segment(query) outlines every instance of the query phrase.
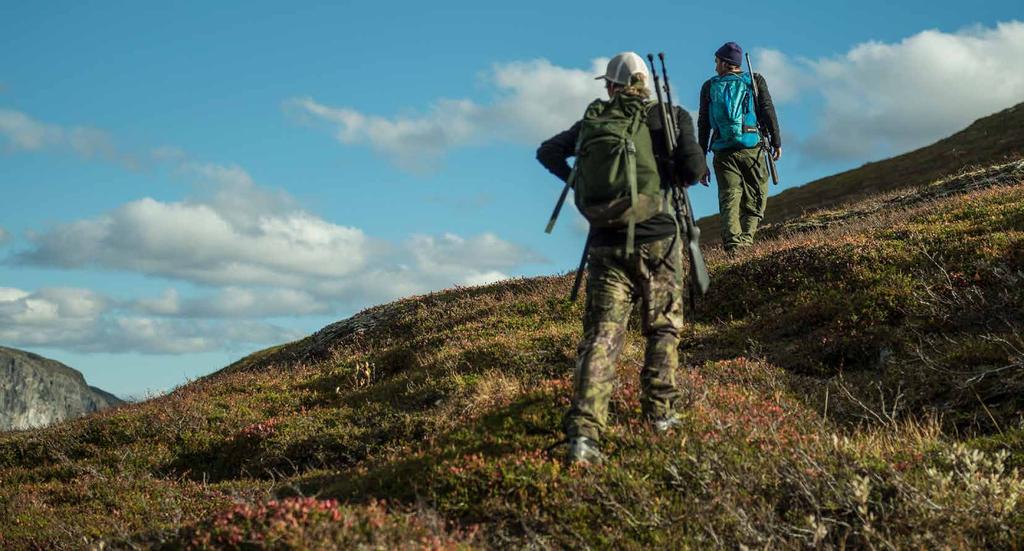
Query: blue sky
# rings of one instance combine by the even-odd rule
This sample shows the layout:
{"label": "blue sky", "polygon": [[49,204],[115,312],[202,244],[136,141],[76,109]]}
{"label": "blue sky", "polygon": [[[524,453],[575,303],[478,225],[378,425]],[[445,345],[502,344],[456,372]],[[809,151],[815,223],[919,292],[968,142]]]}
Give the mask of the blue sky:
{"label": "blue sky", "polygon": [[[296,338],[373,304],[445,287],[567,271],[577,262],[585,228],[577,215],[564,216],[552,237],[541,231],[561,185],[533,160],[538,141],[572,123],[602,88],[592,80],[604,59],[624,50],[666,52],[677,101],[694,110],[700,85],[712,72],[712,53],[722,42],[733,39],[749,50],[777,100],[785,144],[781,189],[928,143],[1024,98],[1024,29],[1017,2],[954,3],[870,1],[839,5],[778,2],[748,10],[711,3],[648,2],[632,12],[619,3],[517,3],[494,8],[478,2],[309,4],[176,2],[171,5],[5,2],[0,37],[0,344],[34,351],[80,369],[90,383],[122,395],[138,396],[171,388],[263,347]],[[714,187],[691,192],[699,215],[717,210]]]}

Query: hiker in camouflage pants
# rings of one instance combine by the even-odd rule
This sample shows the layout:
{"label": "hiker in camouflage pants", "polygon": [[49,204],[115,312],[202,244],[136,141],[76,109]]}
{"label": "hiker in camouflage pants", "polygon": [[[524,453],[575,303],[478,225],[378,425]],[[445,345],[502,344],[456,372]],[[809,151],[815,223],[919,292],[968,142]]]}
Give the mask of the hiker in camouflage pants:
{"label": "hiker in camouflage pants", "polygon": [[675,406],[679,397],[675,375],[678,359],[679,334],[683,323],[683,292],[681,282],[685,277],[679,240],[674,236],[638,246],[634,255],[627,256],[622,246],[593,247],[590,251],[583,339],[578,347],[573,402],[565,420],[567,437],[585,436],[598,442],[608,419],[608,405],[615,381],[615,364],[625,339],[628,319],[636,299],[640,298],[642,333],[647,341],[644,365],[641,372],[642,410],[648,419],[668,419],[675,415]]}
{"label": "hiker in camouflage pants", "polygon": [[[578,348],[572,405],[563,422],[569,443],[568,460],[575,463],[596,463],[602,460],[599,443],[608,419],[608,406],[615,379],[615,365],[625,339],[628,319],[635,303],[639,300],[642,306],[642,331],[648,342],[642,373],[642,410],[656,430],[666,430],[679,423],[676,411],[680,395],[675,376],[678,360],[678,341],[683,322],[683,287],[682,238],[668,196],[672,185],[690,185],[707,173],[703,152],[697,144],[691,116],[683,109],[675,107],[675,118],[678,123],[677,146],[671,157],[679,182],[668,182],[666,165],[669,161],[657,104],[648,106],[647,123],[661,180],[662,206],[661,212],[635,225],[635,251],[627,255],[627,229],[617,227],[590,227],[589,236],[587,295],[583,338]],[[610,61],[604,79],[609,98],[619,93],[636,94],[646,98],[651,93],[643,86],[650,81],[644,62],[633,52],[618,54]],[[536,154],[542,165],[564,182],[572,172],[566,160],[574,156],[582,121],[542,143]]]}

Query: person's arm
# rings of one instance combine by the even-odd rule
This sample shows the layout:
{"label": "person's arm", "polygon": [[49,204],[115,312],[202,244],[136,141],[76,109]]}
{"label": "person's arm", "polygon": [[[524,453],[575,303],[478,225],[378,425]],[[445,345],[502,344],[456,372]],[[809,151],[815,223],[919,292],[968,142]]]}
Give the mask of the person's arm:
{"label": "person's arm", "polygon": [[698,144],[706,155],[710,148],[711,131],[710,122],[710,80],[705,82],[700,91],[699,108],[697,126],[697,136]]}
{"label": "person's arm", "polygon": [[579,133],[581,122],[577,122],[571,128],[556,135],[542,143],[539,147],[536,154],[537,160],[548,170],[562,181],[567,182],[572,170],[566,160],[575,155],[576,141]]}
{"label": "person's arm", "polygon": [[677,145],[673,155],[673,163],[676,169],[677,176],[684,185],[690,185],[702,179],[707,172],[704,151],[698,144],[694,134],[694,127],[691,115],[684,109],[676,107],[677,134]]}
{"label": "person's arm", "polygon": [[755,73],[754,77],[757,81],[758,89],[758,104],[756,107],[756,113],[758,120],[762,122],[770,133],[772,141],[770,145],[775,149],[781,149],[782,145],[781,135],[776,113],[770,93],[764,77],[760,73]]}

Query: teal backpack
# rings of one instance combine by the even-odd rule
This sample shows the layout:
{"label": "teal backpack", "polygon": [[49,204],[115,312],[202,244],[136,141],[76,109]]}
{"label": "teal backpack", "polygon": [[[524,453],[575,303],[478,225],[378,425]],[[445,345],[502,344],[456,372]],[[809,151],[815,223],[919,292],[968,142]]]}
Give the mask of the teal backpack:
{"label": "teal backpack", "polygon": [[726,149],[749,148],[756,146],[760,141],[758,126],[754,103],[753,85],[749,73],[732,73],[714,77],[710,80],[710,121],[715,133],[710,150],[717,151]]}
{"label": "teal backpack", "polygon": [[632,254],[634,247],[635,225],[648,219],[661,211],[662,203],[659,177],[649,130],[646,122],[648,105],[642,98],[620,94],[608,101],[596,100],[588,106],[583,118],[576,145],[576,159],[569,181],[575,191],[575,202],[583,216],[595,227],[609,228],[626,226],[627,230],[626,252]]}

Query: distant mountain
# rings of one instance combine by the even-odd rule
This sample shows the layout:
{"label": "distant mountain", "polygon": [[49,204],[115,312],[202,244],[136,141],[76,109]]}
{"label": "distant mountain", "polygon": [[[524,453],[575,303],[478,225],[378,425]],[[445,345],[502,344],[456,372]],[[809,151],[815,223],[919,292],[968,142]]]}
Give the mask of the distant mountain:
{"label": "distant mountain", "polygon": [[[814,210],[834,207],[890,191],[926,184],[943,177],[948,177],[966,168],[983,167],[1024,157],[1024,102],[1010,108],[977,120],[965,129],[926,147],[817,180],[798,187],[789,189],[769,198],[765,216],[765,224],[777,224]],[[721,238],[721,224],[719,214],[698,219],[704,243],[719,243]]]}
{"label": "distant mountain", "polygon": [[59,362],[27,352],[0,346],[0,430],[19,430],[40,427],[124,403],[119,398],[105,391],[87,385],[81,373]]}

